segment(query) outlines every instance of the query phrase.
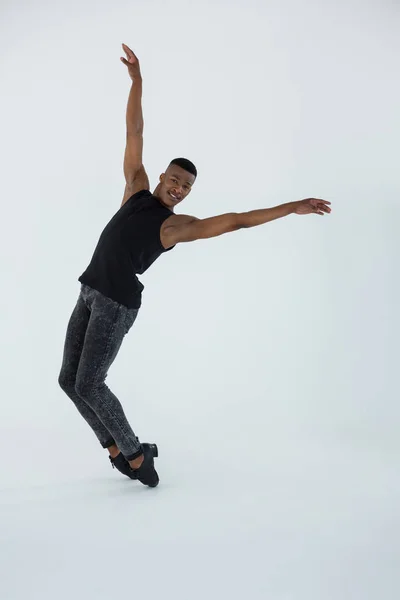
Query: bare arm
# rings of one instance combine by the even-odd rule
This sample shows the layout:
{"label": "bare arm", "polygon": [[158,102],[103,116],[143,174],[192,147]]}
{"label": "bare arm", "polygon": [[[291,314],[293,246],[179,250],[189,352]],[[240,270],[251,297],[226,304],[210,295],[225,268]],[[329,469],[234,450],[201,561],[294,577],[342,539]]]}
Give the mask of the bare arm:
{"label": "bare arm", "polygon": [[173,215],[165,223],[165,227],[162,232],[162,241],[166,248],[178,243],[187,242],[219,236],[223,234],[245,228],[253,227],[293,214],[317,214],[321,215],[332,212],[327,201],[316,199],[307,199],[302,201],[287,203],[271,208],[260,209],[242,213],[228,213],[205,219],[190,220],[184,215]]}
{"label": "bare arm", "polygon": [[124,174],[126,182],[126,186],[122,204],[136,192],[142,189],[149,189],[149,183],[147,175],[142,162],[143,142],[143,131],[144,125],[142,107],[142,80],[139,62],[136,56],[127,46],[122,44],[128,59],[121,58],[121,60],[128,68],[129,74],[132,80],[132,84],[129,95],[126,116],[126,128],[127,132],[126,141],[126,146],[124,158]]}

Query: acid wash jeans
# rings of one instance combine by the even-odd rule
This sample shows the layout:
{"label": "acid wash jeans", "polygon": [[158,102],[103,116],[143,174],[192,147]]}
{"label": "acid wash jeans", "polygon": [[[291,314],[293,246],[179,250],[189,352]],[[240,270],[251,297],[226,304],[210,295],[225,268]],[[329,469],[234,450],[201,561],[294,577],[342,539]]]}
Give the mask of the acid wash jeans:
{"label": "acid wash jeans", "polygon": [[93,430],[104,449],[116,444],[127,461],[136,459],[142,452],[140,442],[128,422],[121,404],[105,383],[108,371],[116,357],[124,338],[136,319],[139,309],[130,309],[108,298],[86,285],[82,284],[78,299],[69,321],[67,329],[61,370],[59,376],[59,385],[74,403],[80,413]]}

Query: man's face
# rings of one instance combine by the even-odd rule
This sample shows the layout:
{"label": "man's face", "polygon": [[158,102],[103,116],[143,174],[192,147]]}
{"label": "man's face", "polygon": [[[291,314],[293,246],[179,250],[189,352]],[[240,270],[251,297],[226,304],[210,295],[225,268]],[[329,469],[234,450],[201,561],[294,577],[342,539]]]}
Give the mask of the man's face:
{"label": "man's face", "polygon": [[170,165],[166,171],[166,172],[160,175],[160,183],[159,196],[163,204],[172,210],[178,204],[189,194],[195,181],[195,176],[177,165]]}

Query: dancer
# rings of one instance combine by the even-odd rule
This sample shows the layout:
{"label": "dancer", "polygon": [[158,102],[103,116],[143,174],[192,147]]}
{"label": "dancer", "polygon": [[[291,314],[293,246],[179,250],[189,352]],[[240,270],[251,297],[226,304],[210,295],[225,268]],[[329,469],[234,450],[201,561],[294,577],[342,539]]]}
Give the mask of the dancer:
{"label": "dancer", "polygon": [[142,159],[143,140],[142,79],[138,57],[123,43],[126,58],[121,58],[132,81],[126,113],[127,136],[124,160],[125,190],[121,206],[103,230],[88,267],[79,278],[81,285],[79,296],[67,327],[59,384],[72,401],[94,432],[103,448],[108,450],[111,464],[128,477],[152,488],[158,485],[159,479],[153,459],[158,456],[157,444],[141,443],[128,422],[121,403],[105,383],[108,371],[116,357],[125,336],[133,325],[141,305],[143,286],[137,276],[145,272],[156,259],[179,243],[214,237],[244,228],[254,227],[291,214],[312,214],[323,215],[331,212],[330,203],[325,200],[310,198],[273,207],[240,213],[228,213],[204,219],[188,215],[175,215],[174,210],[190,193],[196,180],[197,172],[195,165],[186,158],[173,159],[160,177],[158,185],[152,194]]}

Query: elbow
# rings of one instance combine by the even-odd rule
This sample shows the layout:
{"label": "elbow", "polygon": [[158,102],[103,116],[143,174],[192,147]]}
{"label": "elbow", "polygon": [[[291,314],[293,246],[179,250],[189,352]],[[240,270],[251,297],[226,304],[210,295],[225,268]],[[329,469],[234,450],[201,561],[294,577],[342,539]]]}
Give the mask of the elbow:
{"label": "elbow", "polygon": [[230,230],[233,231],[239,230],[248,226],[245,221],[243,217],[244,217],[244,213],[232,213],[232,227],[234,227]]}
{"label": "elbow", "polygon": [[143,131],[144,129],[143,124],[137,123],[139,124],[131,125],[127,125],[127,131],[126,135],[127,143],[131,137],[133,139],[136,138],[143,138]]}

